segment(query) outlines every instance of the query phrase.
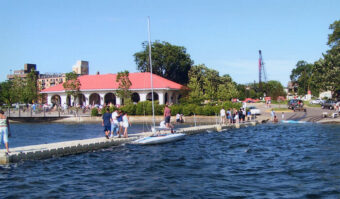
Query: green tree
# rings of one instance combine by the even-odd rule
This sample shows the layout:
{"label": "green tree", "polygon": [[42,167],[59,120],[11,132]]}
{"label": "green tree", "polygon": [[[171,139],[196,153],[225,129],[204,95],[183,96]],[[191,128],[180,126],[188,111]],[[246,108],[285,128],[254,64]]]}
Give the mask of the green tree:
{"label": "green tree", "polygon": [[128,89],[130,88],[132,84],[129,78],[129,73],[126,69],[126,71],[120,72],[117,74],[116,81],[117,82],[119,83],[117,94],[121,99],[123,99],[126,104],[130,103],[131,101],[131,91]]}
{"label": "green tree", "polygon": [[21,78],[18,76],[14,76],[14,78],[15,79],[11,80],[12,84],[12,86],[10,90],[11,95],[13,100],[12,99],[12,103],[23,103],[24,101],[24,93],[25,81]]}
{"label": "green tree", "polygon": [[279,81],[272,80],[265,83],[264,83],[263,87],[266,93],[266,96],[270,96],[273,100],[276,100],[278,96],[286,96],[286,94],[282,85]]}
{"label": "green tree", "polygon": [[0,83],[0,98],[1,104],[6,103],[4,104],[10,105],[12,104],[14,99],[13,100],[13,95],[11,91],[12,86],[12,82],[10,81],[5,81]]}
{"label": "green tree", "polygon": [[63,84],[63,86],[66,92],[66,94],[73,97],[73,103],[77,102],[76,101],[76,100],[81,93],[80,90],[81,84],[77,74],[73,72],[68,72],[70,73],[66,73],[66,80]]}
{"label": "green tree", "polygon": [[239,94],[236,84],[232,81],[232,78],[228,75],[222,75],[224,76],[220,77],[220,83],[218,86],[217,94],[218,100],[223,101],[229,101],[233,98],[238,98]]}
{"label": "green tree", "polygon": [[312,79],[314,90],[319,90],[324,91],[329,90],[333,92],[334,97],[339,98],[340,90],[340,21],[338,20],[330,25],[329,29],[333,31],[332,33],[328,35],[328,40],[327,44],[331,47],[326,53],[325,52],[319,60],[314,63]]}
{"label": "green tree", "polygon": [[188,95],[188,101],[192,103],[199,104],[203,102],[204,100],[204,91],[203,93],[204,86],[205,72],[207,69],[208,68],[204,65],[199,65],[191,67],[191,68],[188,74],[189,74],[189,78],[190,77],[188,85],[187,85],[190,91]]}
{"label": "green tree", "polygon": [[[181,46],[172,45],[167,42],[161,42],[157,41],[151,44],[153,73],[161,76],[168,79],[181,84],[187,84],[189,80],[188,73],[193,63],[194,62],[190,59],[190,55],[186,53],[186,48]],[[134,54],[135,61],[137,65],[137,69],[142,72],[150,72],[149,57],[149,47],[147,42],[143,42],[142,45],[144,49],[141,51]]]}
{"label": "green tree", "polygon": [[23,91],[23,101],[26,103],[32,103],[37,101],[38,95],[37,77],[36,71],[32,70],[27,76],[24,82],[25,85]]}
{"label": "green tree", "polygon": [[293,83],[297,83],[298,87],[298,95],[303,95],[307,94],[308,90],[310,90],[313,85],[310,85],[314,82],[312,82],[313,70],[314,65],[312,64],[310,64],[305,61],[298,61],[296,65],[296,68],[292,70],[290,77],[290,78]]}

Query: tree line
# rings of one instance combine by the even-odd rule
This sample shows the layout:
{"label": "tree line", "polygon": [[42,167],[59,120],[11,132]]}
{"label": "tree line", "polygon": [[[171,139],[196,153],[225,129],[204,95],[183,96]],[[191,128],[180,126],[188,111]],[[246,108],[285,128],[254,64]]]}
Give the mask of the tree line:
{"label": "tree line", "polygon": [[333,97],[336,98],[340,98],[340,20],[336,20],[334,23],[330,24],[329,29],[333,32],[328,35],[327,45],[331,48],[322,54],[321,58],[313,63],[309,63],[303,60],[297,62],[296,67],[292,71],[290,77],[293,84],[297,85],[297,95],[305,95],[310,90],[313,96],[318,96],[320,92],[325,91],[332,91]]}

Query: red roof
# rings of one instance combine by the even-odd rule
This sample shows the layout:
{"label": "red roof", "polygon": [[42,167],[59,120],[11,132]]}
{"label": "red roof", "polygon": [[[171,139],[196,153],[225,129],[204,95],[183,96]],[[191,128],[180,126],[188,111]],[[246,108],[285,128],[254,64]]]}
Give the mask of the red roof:
{"label": "red roof", "polygon": [[[104,74],[102,75],[85,75],[78,77],[81,84],[80,91],[91,90],[113,90],[118,89],[118,82],[116,82],[117,74]],[[147,89],[151,89],[151,81],[149,71],[144,73],[130,73],[129,78],[132,84],[129,90]],[[153,89],[173,89],[178,90],[184,88],[184,86],[175,82],[169,80],[154,74],[153,75]],[[57,92],[61,92],[65,91],[63,84],[58,84],[60,85],[53,86],[45,89],[41,91],[42,93]]]}

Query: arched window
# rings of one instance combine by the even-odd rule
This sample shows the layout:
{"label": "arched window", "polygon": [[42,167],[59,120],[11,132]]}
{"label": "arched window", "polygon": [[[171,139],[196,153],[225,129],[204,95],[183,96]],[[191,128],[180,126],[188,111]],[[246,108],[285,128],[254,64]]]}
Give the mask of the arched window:
{"label": "arched window", "polygon": [[[148,92],[146,99],[150,101],[152,100],[152,95],[151,91],[149,94]],[[157,93],[155,92],[153,93],[154,95],[153,94],[154,98],[154,101],[158,100],[159,98]]]}
{"label": "arched window", "polygon": [[138,93],[133,93],[131,96],[131,98],[132,102],[137,103],[140,101],[140,97]]}
{"label": "arched window", "polygon": [[96,93],[92,93],[89,98],[89,104],[92,105],[97,105],[95,104],[99,105],[101,104],[100,101],[100,95]]}
{"label": "arched window", "polygon": [[111,103],[114,105],[116,105],[116,98],[115,94],[111,93],[107,93],[104,98],[104,101],[106,105],[109,105]]}

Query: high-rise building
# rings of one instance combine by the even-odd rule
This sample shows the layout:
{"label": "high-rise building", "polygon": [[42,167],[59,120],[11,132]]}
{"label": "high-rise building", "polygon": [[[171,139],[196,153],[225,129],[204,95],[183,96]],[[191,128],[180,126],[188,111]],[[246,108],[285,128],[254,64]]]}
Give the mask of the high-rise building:
{"label": "high-rise building", "polygon": [[22,70],[14,70],[14,73],[12,74],[7,75],[8,80],[10,80],[14,79],[15,76],[19,77],[23,79],[25,79],[29,73],[33,70],[35,71],[35,75],[39,76],[39,71],[36,70],[36,64],[30,64],[26,63],[28,64],[24,64],[24,69]]}
{"label": "high-rise building", "polygon": [[74,72],[79,75],[88,75],[89,73],[89,62],[87,61],[78,60],[74,66],[72,68],[73,72]]}

